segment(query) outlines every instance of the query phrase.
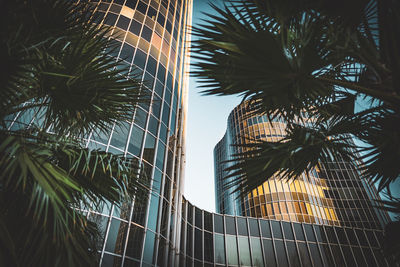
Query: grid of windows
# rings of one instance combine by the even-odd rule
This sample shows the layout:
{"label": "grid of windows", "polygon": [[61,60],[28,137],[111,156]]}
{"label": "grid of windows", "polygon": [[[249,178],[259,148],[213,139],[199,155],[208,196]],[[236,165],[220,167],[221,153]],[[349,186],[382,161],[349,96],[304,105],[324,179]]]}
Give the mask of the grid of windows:
{"label": "grid of windows", "polygon": [[[243,148],[231,146],[234,144],[242,144],[257,140],[278,141],[284,137],[286,124],[281,118],[268,119],[266,115],[261,116],[249,114],[247,101],[237,106],[231,113],[228,119],[227,133],[214,149],[215,165],[216,195],[217,212],[234,215],[238,215],[289,221],[367,228],[381,228],[382,215],[372,208],[371,198],[378,198],[373,189],[362,180],[355,169],[349,164],[339,159],[335,162],[329,163],[327,167],[322,169],[316,168],[307,175],[303,174],[300,178],[294,181],[286,181],[273,176],[257,188],[248,193],[247,197],[243,199],[237,198],[227,199],[224,184],[229,181],[225,178],[228,174],[225,170],[228,166],[225,161],[231,159],[232,155],[242,152]],[[241,211],[241,213],[232,212],[232,210]]]}
{"label": "grid of windows", "polygon": [[189,211],[183,213],[181,225],[181,232],[187,235],[182,240],[180,252],[181,256],[179,266],[257,266],[290,267],[301,266],[305,267],[312,266],[316,267],[323,266],[397,266],[394,263],[384,257],[380,250],[383,234],[381,230],[373,230],[317,224],[301,223],[255,218],[214,214],[199,209],[184,200],[183,209]]}

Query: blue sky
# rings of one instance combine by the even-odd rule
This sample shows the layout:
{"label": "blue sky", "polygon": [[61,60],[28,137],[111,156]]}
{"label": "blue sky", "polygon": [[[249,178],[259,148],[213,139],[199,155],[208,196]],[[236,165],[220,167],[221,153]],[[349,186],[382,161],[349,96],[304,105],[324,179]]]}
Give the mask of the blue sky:
{"label": "blue sky", "polygon": [[[201,95],[201,90],[197,88],[198,84],[195,78],[191,77],[189,85],[189,96],[186,141],[187,142],[186,151],[185,190],[184,195],[191,203],[202,209],[215,212],[214,181],[213,150],[216,144],[223,136],[226,130],[227,119],[230,112],[236,105],[240,103],[241,98],[235,97],[228,97],[206,96]],[[208,6],[208,1],[200,0],[194,0],[193,7],[193,25],[199,22],[200,19],[205,17],[201,12],[212,12],[212,9]],[[216,5],[216,0],[212,2]]]}

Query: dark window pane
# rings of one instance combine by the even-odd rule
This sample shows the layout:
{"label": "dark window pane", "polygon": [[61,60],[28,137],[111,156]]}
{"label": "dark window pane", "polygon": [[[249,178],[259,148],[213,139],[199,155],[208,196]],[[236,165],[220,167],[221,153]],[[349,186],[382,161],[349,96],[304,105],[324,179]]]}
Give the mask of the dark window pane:
{"label": "dark window pane", "polygon": [[143,38],[149,42],[151,41],[152,34],[152,30],[146,26],[144,26],[142,32],[142,36],[141,34],[142,38]]}
{"label": "dark window pane", "polygon": [[283,241],[279,240],[276,240],[274,241],[277,253],[277,259],[278,265],[279,267],[283,267],[288,266],[287,258],[286,256],[286,252],[285,250]]}
{"label": "dark window pane", "polygon": [[298,242],[297,244],[298,244],[299,255],[303,266],[312,266],[311,263],[310,258],[306,244],[302,242]]}
{"label": "dark window pane", "polygon": [[305,237],[303,232],[302,225],[297,223],[293,223],[294,228],[297,241],[298,240],[305,241]]}
{"label": "dark window pane", "polygon": [[155,19],[155,17],[157,13],[157,11],[153,8],[150,6],[147,12],[147,16],[148,16],[153,19]]}
{"label": "dark window pane", "polygon": [[342,228],[335,227],[335,230],[338,237],[339,243],[339,244],[344,245],[348,244],[348,243],[344,229]]}
{"label": "dark window pane", "polygon": [[165,81],[165,67],[160,64],[159,63],[158,74],[157,72],[157,77],[161,82],[162,83],[166,82]]}
{"label": "dark window pane", "polygon": [[282,239],[283,238],[282,231],[280,225],[281,224],[277,221],[271,221],[272,230],[273,236],[274,238],[278,238]]}
{"label": "dark window pane", "polygon": [[165,143],[166,143],[167,137],[167,128],[164,123],[161,123],[161,127],[159,136],[160,140],[164,142]]}
{"label": "dark window pane", "polygon": [[309,244],[310,250],[312,259],[315,267],[323,266],[319,251],[319,250],[316,244],[310,243]]}
{"label": "dark window pane", "polygon": [[120,125],[121,126],[116,125],[113,131],[113,132],[110,144],[113,146],[123,150],[125,149],[127,138],[129,131],[130,125],[127,123],[125,122]]}
{"label": "dark window pane", "polygon": [[331,248],[334,260],[335,260],[336,264],[336,266],[346,266],[339,246],[337,245],[332,245]]}
{"label": "dark window pane", "polygon": [[163,170],[164,161],[165,155],[165,145],[160,142],[159,141],[157,152],[156,161],[156,165],[159,169]]}
{"label": "dark window pane", "polygon": [[128,245],[127,243],[126,255],[133,258],[140,259],[140,255],[142,250],[143,241],[144,233],[143,229],[132,224],[129,230]]}
{"label": "dark window pane", "polygon": [[215,232],[223,234],[224,233],[223,222],[223,217],[219,215],[214,214],[213,217],[214,215],[214,222]]}
{"label": "dark window pane", "polygon": [[270,221],[260,220],[260,225],[262,236],[267,238],[271,238],[271,232],[269,222]]}
{"label": "dark window pane", "polygon": [[300,263],[296,247],[295,243],[292,241],[286,241],[286,243],[288,254],[288,258],[291,266],[295,267],[300,266]]}
{"label": "dark window pane", "polygon": [[128,148],[128,152],[132,153],[134,155],[139,156],[143,140],[144,132],[144,131],[137,127],[138,126],[133,125],[129,144]]}
{"label": "dark window pane", "polygon": [[205,232],[204,233],[204,260],[206,261],[213,262],[213,250],[214,252],[213,245],[213,236],[211,233]]}
{"label": "dark window pane", "polygon": [[164,102],[162,114],[162,122],[166,125],[168,125],[169,119],[169,117],[170,107]]}
{"label": "dark window pane", "polygon": [[267,239],[263,239],[264,254],[267,267],[276,267],[276,264],[274,250],[272,242],[272,240]]}
{"label": "dark window pane", "polygon": [[[160,194],[161,189],[162,173],[162,172],[157,169],[155,169],[154,175],[152,189],[153,187],[153,192]],[[159,145],[160,147],[160,144]],[[158,156],[157,157],[158,159]]]}
{"label": "dark window pane", "polygon": [[241,235],[247,236],[248,235],[246,219],[244,218],[242,218],[238,217],[237,220],[238,234]]}
{"label": "dark window pane", "polygon": [[157,96],[155,94],[152,102],[152,112],[155,117],[158,118],[160,117],[161,107],[161,98],[160,98]]}
{"label": "dark window pane", "polygon": [[253,219],[249,218],[248,220],[250,232],[251,237],[252,236],[258,236],[256,237],[260,236],[259,228],[258,225],[258,221],[255,219]]}
{"label": "dark window pane", "polygon": [[127,30],[128,27],[130,22],[130,19],[122,15],[121,15],[118,20],[117,25],[120,28],[124,30]]}
{"label": "dark window pane", "polygon": [[363,253],[366,259],[369,267],[377,266],[375,259],[372,252],[370,248],[363,248]]}
{"label": "dark window pane", "polygon": [[151,164],[153,164],[155,149],[155,138],[149,134],[147,134],[144,149],[143,154],[143,158]]}
{"label": "dark window pane", "polygon": [[147,70],[151,75],[155,76],[156,72],[157,63],[155,59],[151,56],[149,56],[146,68],[146,72]]}
{"label": "dark window pane", "polygon": [[137,1],[138,0],[131,0],[127,1],[125,5],[130,8],[135,9],[135,8]]}
{"label": "dark window pane", "polygon": [[326,233],[329,241],[331,243],[336,243],[336,244],[338,243],[336,235],[332,227],[326,227],[325,230]]}
{"label": "dark window pane", "polygon": [[222,235],[215,234],[215,262],[221,264],[225,264],[225,249],[224,236]]}
{"label": "dark window pane", "polygon": [[304,224],[304,227],[306,235],[308,241],[316,242],[316,240],[313,230],[312,225],[306,224]]}
{"label": "dark window pane", "polygon": [[140,11],[142,14],[146,14],[147,6],[146,4],[140,1],[139,2],[137,6],[136,10]]}
{"label": "dark window pane", "polygon": [[236,235],[236,232],[235,221],[233,217],[225,216],[226,228],[226,233],[229,234]]}
{"label": "dark window pane", "polygon": [[368,246],[368,242],[364,233],[365,232],[359,229],[355,229],[357,236],[359,241],[362,246]]}
{"label": "dark window pane", "polygon": [[238,261],[237,244],[236,237],[234,236],[228,236],[227,234],[226,238],[227,254],[228,264],[231,265],[238,265]]}
{"label": "dark window pane", "polygon": [[331,253],[330,250],[329,246],[327,244],[323,244],[321,247],[321,255],[326,266],[333,267],[335,267],[335,264]]}
{"label": "dark window pane", "polygon": [[157,134],[159,122],[155,117],[151,115],[149,120],[148,131],[150,131],[153,135],[157,136]]}
{"label": "dark window pane", "polygon": [[165,21],[165,17],[160,13],[158,15],[157,22],[162,26],[164,26]]}
{"label": "dark window pane", "polygon": [[348,239],[349,240],[351,245],[355,245],[358,246],[358,244],[356,236],[353,230],[354,229],[346,228],[346,232]]}
{"label": "dark window pane", "polygon": [[241,265],[249,266],[251,265],[250,250],[249,245],[249,241],[248,237],[238,237],[239,252],[240,262]]}
{"label": "dark window pane", "polygon": [[106,17],[105,16],[104,24],[111,25],[109,26],[114,26],[118,16],[112,13],[108,13]]}
{"label": "dark window pane", "polygon": [[213,231],[212,222],[212,214],[208,212],[204,211],[204,229],[209,231]]}
{"label": "dark window pane", "polygon": [[287,222],[282,222],[282,224],[285,236],[285,239],[294,240],[294,236],[291,226],[291,224]]}
{"label": "dark window pane", "polygon": [[[155,90],[155,91],[158,95],[162,97],[163,96],[163,92],[164,88],[163,89],[163,84],[158,81],[156,81]],[[149,59],[150,61],[150,56]]]}
{"label": "dark window pane", "polygon": [[352,247],[354,255],[356,259],[356,261],[359,267],[360,266],[368,266],[368,265],[363,256],[363,254],[360,247]]}
{"label": "dark window pane", "polygon": [[133,63],[139,67],[139,68],[144,69],[145,64],[146,60],[146,54],[140,50],[138,48],[133,62]]}
{"label": "dark window pane", "polygon": [[126,43],[124,43],[119,57],[124,60],[130,63],[132,60],[134,52],[134,48],[128,44]]}
{"label": "dark window pane", "polygon": [[139,36],[142,25],[143,24],[141,24],[135,20],[132,20],[129,30],[131,32],[138,36]]}
{"label": "dark window pane", "polygon": [[195,208],[195,225],[200,228],[202,228],[202,210],[198,209],[199,208]]}
{"label": "dark window pane", "polygon": [[326,238],[325,233],[323,227],[316,225],[314,225],[314,229],[316,234],[316,237],[318,242],[322,242],[326,243],[328,242],[327,240],[327,236]]}
{"label": "dark window pane", "polygon": [[345,259],[346,263],[347,261],[347,266],[356,266],[356,264],[354,258],[352,254],[351,248],[348,246],[342,246],[342,251],[344,255]]}
{"label": "dark window pane", "polygon": [[377,241],[373,232],[371,231],[365,231],[365,232],[367,235],[369,242],[372,247],[379,247],[378,241]]}
{"label": "dark window pane", "polygon": [[202,260],[202,231],[196,228],[195,229],[195,258]]}

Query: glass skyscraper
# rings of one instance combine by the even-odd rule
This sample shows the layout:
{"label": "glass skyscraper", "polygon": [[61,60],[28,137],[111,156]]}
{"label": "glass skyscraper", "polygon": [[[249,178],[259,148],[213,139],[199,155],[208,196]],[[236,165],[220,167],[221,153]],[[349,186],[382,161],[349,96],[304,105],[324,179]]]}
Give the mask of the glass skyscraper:
{"label": "glass skyscraper", "polygon": [[[146,197],[140,194],[136,196],[131,203],[125,203],[120,208],[107,202],[101,210],[89,210],[81,211],[100,226],[101,237],[98,241],[98,253],[101,266],[178,266],[182,267],[213,266],[307,266],[388,266],[388,262],[383,256],[380,249],[383,233],[381,226],[385,218],[371,207],[370,199],[376,197],[374,192],[358,178],[357,171],[347,166],[345,162],[333,162],[328,170],[317,170],[308,178],[304,177],[291,185],[273,178],[249,194],[246,199],[237,199],[235,195],[223,189],[226,166],[222,162],[236,153],[231,145],[246,135],[256,138],[278,138],[282,136],[285,123],[277,121],[274,128],[267,125],[264,117],[243,118],[243,105],[236,107],[229,117],[227,133],[215,149],[216,167],[217,212],[224,214],[216,214],[201,210],[184,199],[183,195],[185,152],[185,128],[187,97],[189,53],[192,0],[92,0],[97,23],[111,26],[116,50],[109,51],[110,56],[117,57],[132,67],[130,72],[140,76],[145,83],[144,91],[151,96],[151,104],[138,106],[130,120],[124,122],[125,127],[116,127],[108,134],[96,135],[90,134],[85,140],[87,147],[125,155],[127,159],[138,162],[151,180]],[[16,116],[9,127],[23,119]]]}

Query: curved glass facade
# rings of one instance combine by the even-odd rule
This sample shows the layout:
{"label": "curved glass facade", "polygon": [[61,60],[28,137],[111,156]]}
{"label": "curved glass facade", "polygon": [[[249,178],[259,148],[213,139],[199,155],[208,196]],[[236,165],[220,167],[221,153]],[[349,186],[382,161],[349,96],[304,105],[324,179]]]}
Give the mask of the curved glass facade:
{"label": "curved glass facade", "polygon": [[371,199],[379,199],[372,187],[360,178],[357,170],[346,162],[339,159],[335,162],[330,162],[326,168],[320,169],[316,168],[307,175],[303,174],[301,178],[294,181],[283,180],[278,177],[273,177],[265,181],[263,185],[248,193],[247,197],[243,199],[235,197],[227,199],[224,185],[230,180],[225,178],[229,173],[223,170],[229,166],[224,161],[231,159],[232,155],[242,152],[242,148],[231,145],[236,144],[244,144],[256,140],[278,141],[284,137],[286,124],[282,119],[276,118],[271,121],[266,116],[252,115],[248,110],[248,101],[236,107],[229,116],[226,134],[214,149],[215,167],[216,199],[217,212],[226,214],[247,216],[297,222],[314,223],[318,224],[380,229],[383,221],[387,220],[386,214],[376,211],[372,206]]}

